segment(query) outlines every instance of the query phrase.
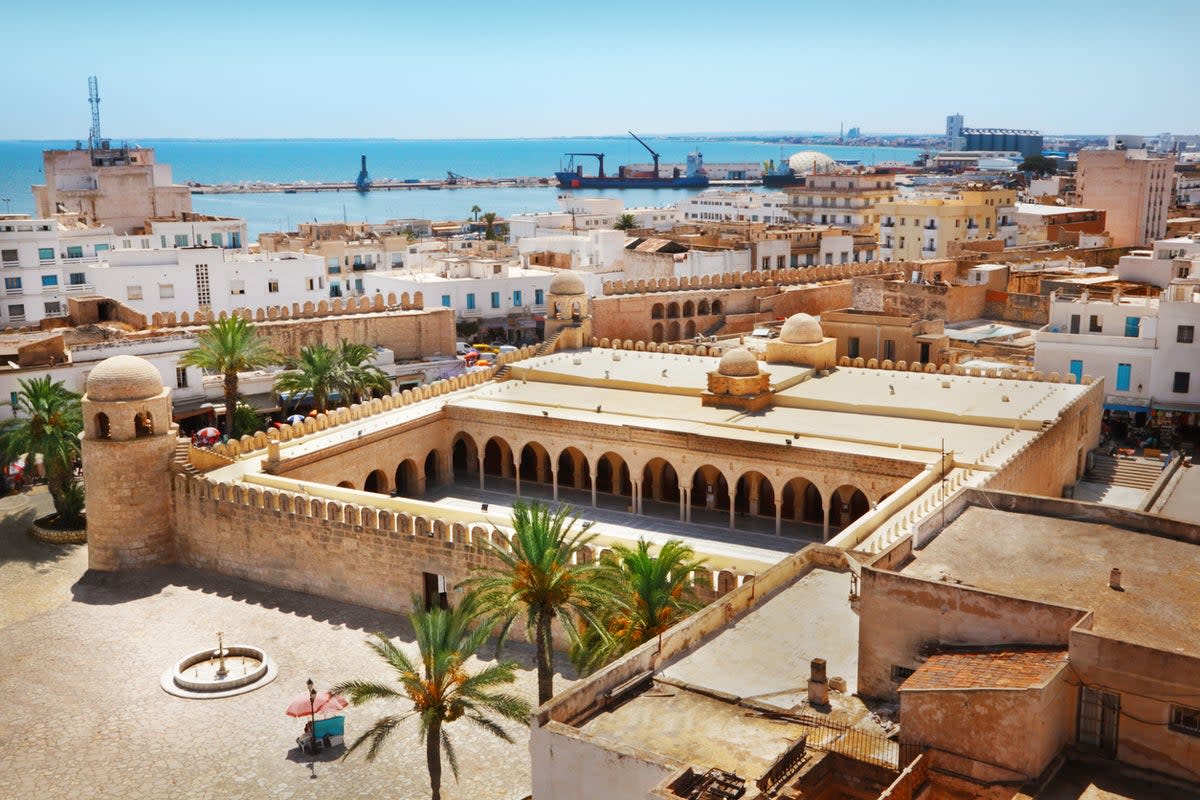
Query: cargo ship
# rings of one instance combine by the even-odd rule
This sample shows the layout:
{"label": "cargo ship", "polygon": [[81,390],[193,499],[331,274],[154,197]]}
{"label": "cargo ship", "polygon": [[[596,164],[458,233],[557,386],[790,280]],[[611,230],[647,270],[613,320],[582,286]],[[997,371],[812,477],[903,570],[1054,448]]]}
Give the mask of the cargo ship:
{"label": "cargo ship", "polygon": [[[565,169],[556,172],[555,177],[560,188],[706,188],[710,181],[704,170],[702,154],[698,151],[687,155],[686,174],[676,167],[670,175],[661,175],[659,165],[660,155],[630,130],[629,134],[649,152],[653,160],[653,171],[635,171],[619,166],[617,175],[606,175],[604,167],[605,153],[564,153],[568,160]],[[589,157],[598,159],[597,175],[584,176],[584,166],[576,164],[576,157]]]}

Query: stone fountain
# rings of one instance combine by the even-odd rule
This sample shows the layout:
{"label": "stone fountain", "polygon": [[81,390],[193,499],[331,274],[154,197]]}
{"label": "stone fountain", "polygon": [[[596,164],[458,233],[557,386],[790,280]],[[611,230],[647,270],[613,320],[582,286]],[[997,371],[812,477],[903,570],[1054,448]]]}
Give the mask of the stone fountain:
{"label": "stone fountain", "polygon": [[221,698],[248,692],[267,684],[276,677],[277,667],[271,658],[260,648],[247,645],[223,645],[223,632],[217,632],[218,646],[215,650],[201,650],[185,657],[163,673],[161,683],[163,689],[173,695],[189,698]]}

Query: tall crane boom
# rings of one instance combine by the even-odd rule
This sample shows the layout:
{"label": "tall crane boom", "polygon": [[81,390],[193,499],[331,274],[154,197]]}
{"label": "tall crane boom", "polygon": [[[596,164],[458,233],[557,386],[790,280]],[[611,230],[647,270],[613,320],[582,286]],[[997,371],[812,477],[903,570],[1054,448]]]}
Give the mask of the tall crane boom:
{"label": "tall crane boom", "polygon": [[91,109],[92,124],[89,134],[89,146],[93,148],[100,147],[101,138],[99,104],[100,104],[100,98],[98,90],[98,81],[96,76],[90,76],[88,80],[89,92],[89,102]]}
{"label": "tall crane boom", "polygon": [[657,180],[659,176],[659,165],[660,155],[655,151],[639,137],[631,131],[627,132],[651,154],[654,165],[654,176]]}

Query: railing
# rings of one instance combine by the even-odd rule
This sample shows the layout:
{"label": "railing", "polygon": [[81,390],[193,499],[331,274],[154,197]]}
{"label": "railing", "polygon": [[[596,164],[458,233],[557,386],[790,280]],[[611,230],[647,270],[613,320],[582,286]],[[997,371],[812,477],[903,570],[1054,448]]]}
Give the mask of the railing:
{"label": "railing", "polygon": [[755,784],[760,791],[770,793],[782,783],[789,779],[809,757],[807,753],[807,734],[804,735],[781,756]]}
{"label": "railing", "polygon": [[8,296],[21,295],[24,293],[22,287],[18,287],[14,288],[5,288],[5,295]]}
{"label": "railing", "polygon": [[62,291],[66,293],[90,293],[94,291],[94,286],[89,283],[75,284],[67,284],[61,287]]}
{"label": "railing", "polygon": [[6,261],[0,262],[0,266],[5,267],[19,267],[20,265],[19,260],[4,260]]}
{"label": "railing", "polygon": [[55,266],[58,262],[56,258],[45,259],[39,258],[39,266]]}
{"label": "railing", "polygon": [[913,800],[929,781],[928,774],[928,762],[924,754],[920,754],[908,765],[897,779],[886,789],[879,796],[877,800]]}
{"label": "railing", "polygon": [[56,311],[48,311],[43,315],[47,318],[61,318],[69,316],[69,312],[65,309],[61,308]]}
{"label": "railing", "polygon": [[24,314],[9,314],[9,321],[13,323],[23,323],[27,320]]}
{"label": "railing", "polygon": [[61,260],[62,264],[67,265],[89,263],[97,263],[99,260],[99,256],[94,255],[90,256],[68,257]]}

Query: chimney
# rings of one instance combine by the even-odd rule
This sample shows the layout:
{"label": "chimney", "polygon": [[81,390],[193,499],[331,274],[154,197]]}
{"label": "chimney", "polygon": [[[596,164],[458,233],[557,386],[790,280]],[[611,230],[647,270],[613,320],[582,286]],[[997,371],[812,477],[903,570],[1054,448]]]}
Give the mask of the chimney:
{"label": "chimney", "polygon": [[827,678],[826,660],[821,658],[814,658],[810,663],[810,677],[808,683],[808,701],[811,706],[829,706],[829,688]]}
{"label": "chimney", "polygon": [[1122,574],[1120,568],[1114,567],[1110,573],[1109,584],[1110,588],[1119,591],[1124,591],[1122,584]]}

